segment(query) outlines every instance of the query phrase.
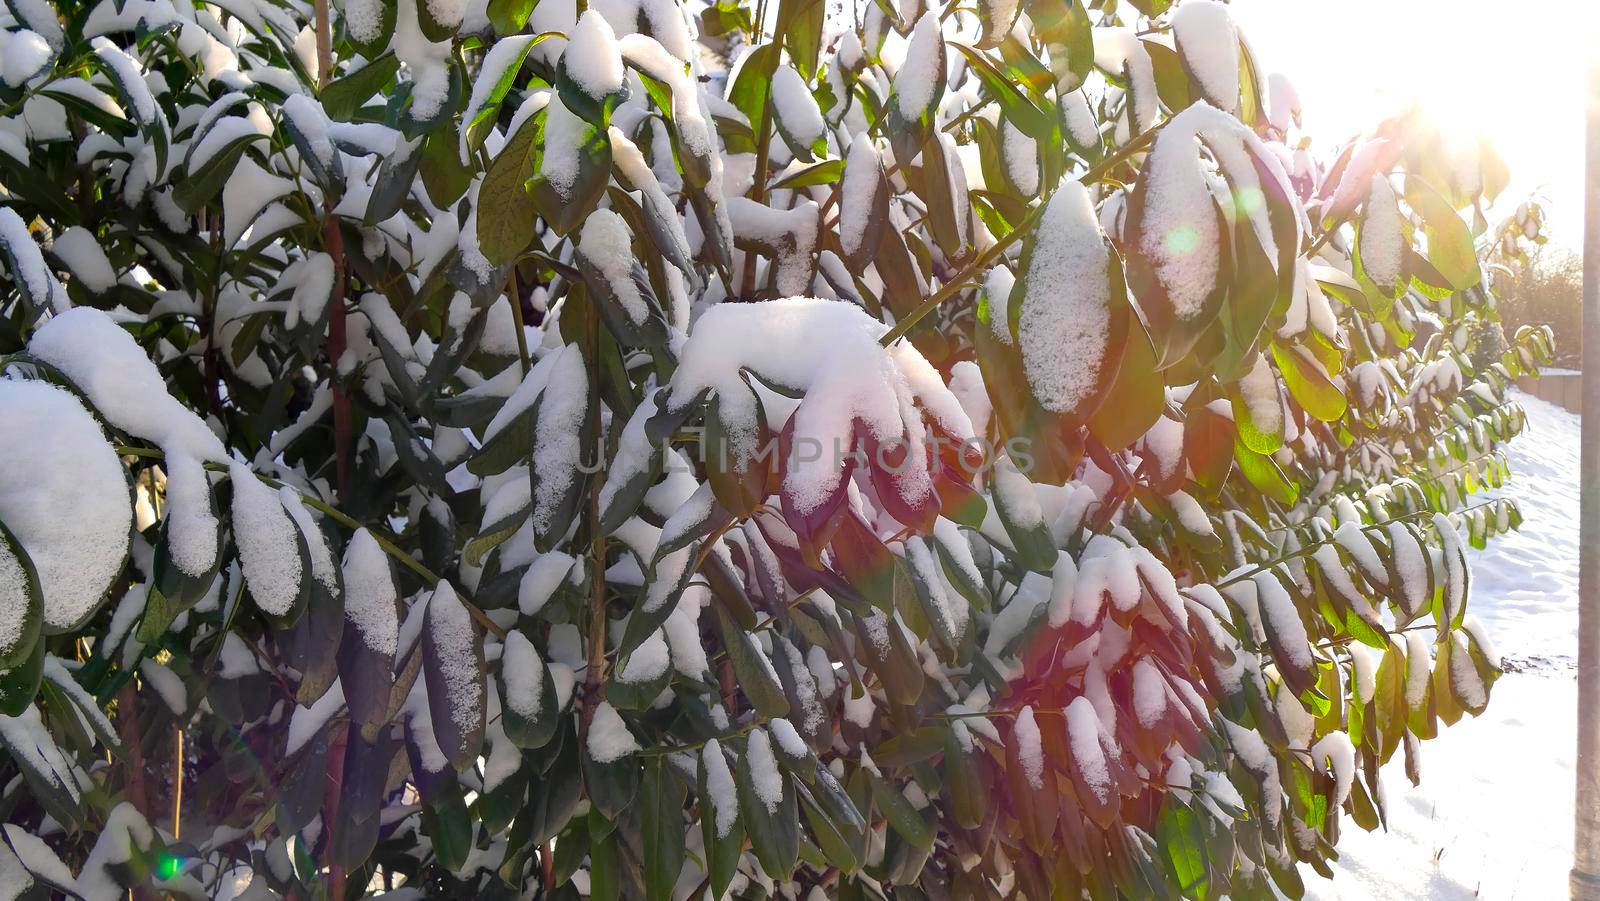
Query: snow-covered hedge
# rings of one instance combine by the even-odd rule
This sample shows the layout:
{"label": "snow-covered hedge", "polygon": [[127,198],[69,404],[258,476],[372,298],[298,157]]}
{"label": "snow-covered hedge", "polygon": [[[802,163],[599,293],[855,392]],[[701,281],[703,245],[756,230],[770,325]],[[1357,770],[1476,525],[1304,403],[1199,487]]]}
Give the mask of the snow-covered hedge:
{"label": "snow-covered hedge", "polygon": [[1530,330],[1500,344],[1486,255],[1537,235],[1483,221],[1507,177],[1494,153],[1402,116],[1325,153],[1301,135],[1294,88],[1260,72],[1227,7],[1211,0],[982,0],[978,6],[862,3],[854,23],[811,0],[596,0],[318,0],[7,0],[0,25],[0,606],[0,888],[108,899],[130,886],[199,897],[343,897],[396,886],[462,897],[1268,897],[1300,895],[1299,863],[1325,871],[1342,827],[1384,822],[1379,766],[1401,749],[1416,779],[1421,740],[1487,703],[1498,660],[1471,616],[1464,546],[1516,525],[1514,505],[1470,497],[1507,476],[1499,448],[1523,423],[1506,387],[1551,354],[1549,334]]}

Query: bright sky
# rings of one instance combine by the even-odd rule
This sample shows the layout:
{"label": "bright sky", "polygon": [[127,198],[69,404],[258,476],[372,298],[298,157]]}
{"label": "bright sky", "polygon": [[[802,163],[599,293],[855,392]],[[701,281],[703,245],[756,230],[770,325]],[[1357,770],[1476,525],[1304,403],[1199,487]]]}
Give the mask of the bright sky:
{"label": "bright sky", "polygon": [[1574,249],[1581,247],[1585,86],[1590,55],[1600,51],[1600,2],[1586,0],[1232,0],[1236,19],[1266,72],[1283,71],[1296,86],[1303,103],[1305,129],[1324,150],[1373,125],[1384,114],[1417,100],[1443,125],[1485,133],[1509,163],[1513,181],[1489,218],[1493,224],[1530,192],[1539,191],[1547,197],[1552,241]]}

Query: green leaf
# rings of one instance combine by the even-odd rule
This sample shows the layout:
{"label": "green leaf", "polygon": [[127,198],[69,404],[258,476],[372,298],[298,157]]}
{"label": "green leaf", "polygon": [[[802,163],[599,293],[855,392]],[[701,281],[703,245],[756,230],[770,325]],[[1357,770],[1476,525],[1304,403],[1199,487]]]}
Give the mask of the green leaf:
{"label": "green leaf", "polygon": [[431,42],[441,42],[453,39],[460,24],[460,13],[457,13],[457,21],[444,21],[435,16],[435,5],[429,0],[398,0],[398,2],[414,2],[416,7],[416,21],[424,36]]}
{"label": "green leaf", "polygon": [[495,266],[509,263],[525,250],[533,240],[537,218],[534,198],[523,185],[533,176],[543,130],[543,115],[537,114],[528,117],[506,143],[491,163],[484,177],[476,212],[479,250]]}
{"label": "green leaf", "polygon": [[880,774],[869,772],[868,777],[874,804],[885,816],[891,828],[909,844],[924,851],[931,850],[933,843],[933,833],[923,816],[900,791],[890,784]]}
{"label": "green leaf", "polygon": [[815,77],[818,71],[818,58],[822,40],[826,8],[824,0],[780,0],[774,34],[780,36],[791,60],[803,78],[809,81]]}
{"label": "green leaf", "polygon": [[760,716],[767,718],[787,716],[790,708],[780,682],[775,677],[775,673],[751,635],[738,626],[719,603],[716,607],[716,620],[722,644],[732,664],[740,688]]}
{"label": "green leaf", "polygon": [[1169,794],[1156,824],[1156,841],[1163,854],[1163,862],[1174,884],[1185,897],[1205,898],[1209,893],[1209,862],[1202,819],[1194,810]]}
{"label": "green leaf", "polygon": [[318,94],[329,117],[335,120],[350,121],[365,102],[388,84],[398,71],[400,62],[393,52],[385,52],[360,69],[329,82]]}
{"label": "green leaf", "polygon": [[787,774],[780,770],[773,774],[780,780],[782,788],[780,797],[770,808],[758,791],[748,751],[737,764],[736,781],[741,813],[754,851],[763,871],[773,878],[786,882],[799,859],[800,835],[795,787]]}
{"label": "green leaf", "polygon": [[489,0],[486,12],[492,26],[497,34],[503,37],[516,34],[524,28],[538,0]]}
{"label": "green leaf", "polygon": [[709,886],[714,897],[722,898],[737,870],[743,851],[745,832],[743,817],[738,815],[738,800],[731,799],[735,807],[734,816],[725,835],[717,832],[716,804],[720,801],[709,791],[707,769],[704,753],[720,754],[726,767],[726,757],[719,743],[711,742],[703,751],[697,774],[697,795],[700,801],[702,837],[708,860],[705,868],[709,875]]}
{"label": "green leaf", "polygon": [[1020,130],[1036,140],[1049,140],[1055,127],[1054,113],[1042,109],[1020,90],[1015,80],[999,71],[992,60],[976,48],[955,40],[952,44],[968,61],[972,70],[979,78],[984,87],[986,95],[997,102],[1008,119]]}
{"label": "green leaf", "polygon": [[683,810],[686,788],[671,769],[665,757],[657,755],[646,760],[640,798],[640,818],[643,829],[643,874],[647,901],[670,901],[684,858],[684,829]]}
{"label": "green leaf", "polygon": [[1407,203],[1423,220],[1428,260],[1456,291],[1465,291],[1481,281],[1481,270],[1475,254],[1471,231],[1445,198],[1425,182],[1409,173],[1405,178],[1404,197]]}

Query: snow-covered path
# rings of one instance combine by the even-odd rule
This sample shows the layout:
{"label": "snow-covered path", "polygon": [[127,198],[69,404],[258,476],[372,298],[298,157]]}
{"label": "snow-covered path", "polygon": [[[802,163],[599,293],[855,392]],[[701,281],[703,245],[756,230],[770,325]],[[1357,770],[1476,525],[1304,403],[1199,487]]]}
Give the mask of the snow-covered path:
{"label": "snow-covered path", "polygon": [[1514,477],[1502,491],[1518,500],[1526,519],[1520,531],[1497,539],[1473,556],[1474,588],[1470,609],[1486,623],[1508,665],[1518,668],[1497,682],[1488,711],[1478,719],[1467,718],[1422,745],[1422,786],[1411,787],[1398,754],[1383,771],[1389,819],[1389,832],[1366,833],[1344,820],[1335,880],[1327,881],[1306,870],[1308,897],[1324,901],[1368,899],[1560,899],[1568,896],[1567,875],[1571,860],[1576,687],[1573,672],[1576,644],[1579,418],[1559,408],[1518,391],[1517,399],[1528,413],[1528,429],[1508,449]]}

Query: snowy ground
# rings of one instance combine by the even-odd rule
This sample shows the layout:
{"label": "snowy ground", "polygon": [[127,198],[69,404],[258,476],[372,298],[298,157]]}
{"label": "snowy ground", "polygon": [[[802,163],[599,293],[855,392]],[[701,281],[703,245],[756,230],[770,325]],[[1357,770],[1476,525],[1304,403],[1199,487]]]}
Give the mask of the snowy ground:
{"label": "snowy ground", "polygon": [[1567,876],[1571,861],[1576,688],[1574,678],[1576,643],[1579,418],[1557,407],[1519,392],[1517,398],[1528,414],[1528,429],[1508,449],[1514,478],[1502,491],[1518,500],[1526,519],[1521,531],[1499,538],[1473,557],[1474,587],[1470,609],[1486,623],[1510,669],[1496,684],[1488,711],[1481,718],[1464,720],[1422,745],[1423,783],[1414,789],[1406,779],[1399,753],[1383,772],[1388,798],[1389,832],[1366,833],[1344,821],[1336,879],[1329,882],[1307,871],[1308,897],[1322,901],[1369,899],[1556,899],[1568,897]]}

